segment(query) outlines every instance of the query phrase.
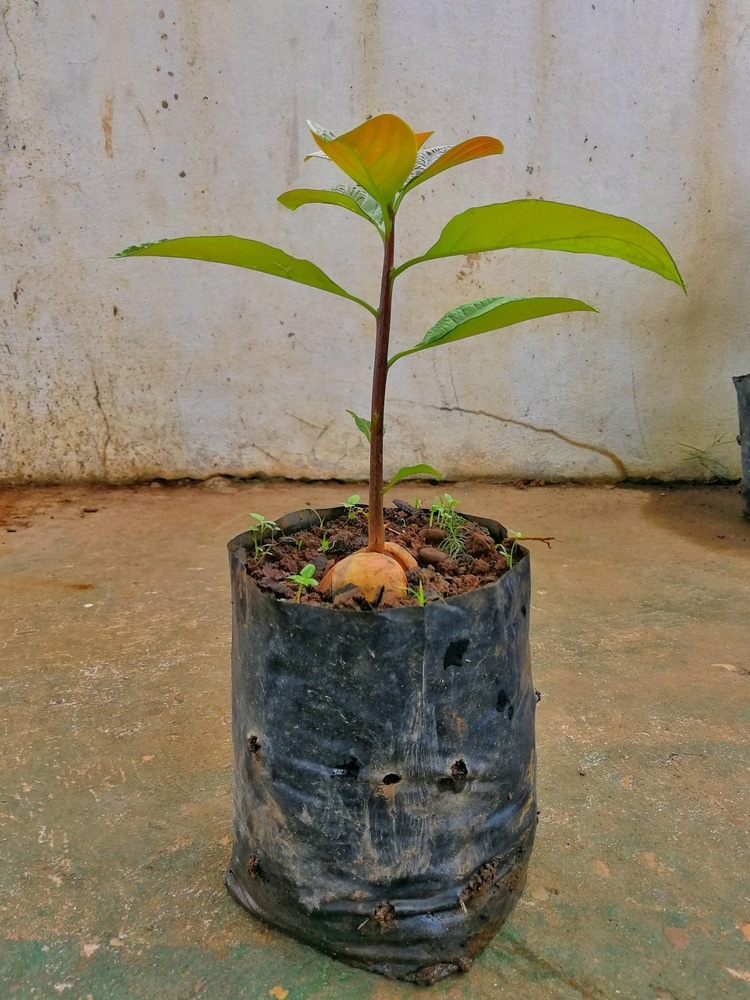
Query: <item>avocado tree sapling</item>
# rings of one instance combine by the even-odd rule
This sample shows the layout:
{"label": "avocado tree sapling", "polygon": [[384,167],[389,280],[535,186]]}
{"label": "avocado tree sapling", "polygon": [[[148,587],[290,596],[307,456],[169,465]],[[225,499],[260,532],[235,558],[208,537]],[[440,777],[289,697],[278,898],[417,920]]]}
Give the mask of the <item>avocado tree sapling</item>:
{"label": "avocado tree sapling", "polygon": [[374,317],[376,331],[369,419],[349,411],[370,445],[368,547],[336,563],[331,585],[335,590],[349,583],[359,586],[366,595],[381,591],[403,595],[407,589],[408,552],[385,540],[383,497],[386,490],[409,475],[439,476],[428,464],[401,468],[387,483],[384,476],[383,443],[386,385],[389,368],[409,355],[526,321],[561,313],[597,310],[578,299],[563,297],[521,297],[493,296],[455,306],[436,322],[416,345],[389,356],[393,290],[396,279],[414,265],[441,258],[514,248],[555,250],[615,257],[658,274],[684,288],[682,277],[664,244],[647,229],[628,219],[569,205],[533,199],[490,204],[467,209],[448,220],[436,242],[422,254],[397,264],[395,218],[404,198],[422,184],[445,171],[472,160],[504,152],[500,140],[485,135],[470,138],[451,146],[424,147],[432,132],[415,132],[398,116],[383,113],[338,136],[309,121],[308,125],[318,150],[310,155],[327,159],[340,168],[349,180],[328,190],[302,188],[285,192],[277,200],[290,210],[314,203],[338,206],[356,214],[375,228],[383,245],[379,298],[377,307],[349,293],[311,261],[294,257],[267,243],[230,236],[202,236],[178,238],[131,247],[117,255],[123,257],[150,256],[187,258],[240,266],[308,285],[356,302]]}

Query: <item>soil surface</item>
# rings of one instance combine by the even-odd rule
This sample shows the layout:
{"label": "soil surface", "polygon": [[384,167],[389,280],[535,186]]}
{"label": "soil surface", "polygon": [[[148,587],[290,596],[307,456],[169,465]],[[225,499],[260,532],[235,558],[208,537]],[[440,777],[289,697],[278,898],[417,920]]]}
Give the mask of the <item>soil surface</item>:
{"label": "soil surface", "polygon": [[[427,507],[417,508],[403,501],[397,501],[396,506],[385,508],[386,541],[397,543],[414,557],[419,566],[407,572],[408,591],[404,597],[389,599],[381,594],[371,604],[356,586],[336,593],[319,585],[336,561],[367,547],[367,511],[357,507],[337,518],[295,533],[282,535],[258,532],[259,542],[256,554],[248,553],[247,572],[262,591],[277,598],[352,610],[370,610],[398,606],[411,606],[456,596],[494,582],[512,566],[514,556],[521,557],[516,538],[497,543],[486,528],[453,514],[446,531]],[[315,584],[301,584],[293,579],[308,565],[313,565]]]}

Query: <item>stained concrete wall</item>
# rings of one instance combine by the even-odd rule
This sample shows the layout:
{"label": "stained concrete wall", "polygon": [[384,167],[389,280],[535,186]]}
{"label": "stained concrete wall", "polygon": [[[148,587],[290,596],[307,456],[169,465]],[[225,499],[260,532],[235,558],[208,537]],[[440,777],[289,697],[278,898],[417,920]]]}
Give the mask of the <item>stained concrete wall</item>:
{"label": "stained concrete wall", "polygon": [[[743,0],[429,0],[224,0],[220,2],[121,0],[5,0],[0,27],[0,228],[0,480],[15,481],[266,474],[357,477],[366,473],[366,446],[344,410],[368,411],[372,329],[367,315],[353,304],[262,275],[182,261],[110,260],[110,253],[133,242],[192,233],[228,232],[268,240],[296,255],[311,256],[348,289],[372,300],[376,296],[379,246],[373,230],[350,214],[315,206],[291,214],[275,203],[276,194],[292,186],[329,186],[338,180],[330,164],[301,161],[311,146],[303,121],[309,116],[340,132],[371,114],[392,110],[445,143],[483,132],[503,138],[506,155],[467,166],[423,186],[402,213],[400,256],[412,255],[432,243],[447,217],[467,206],[527,196],[567,201],[634,217],[665,239],[683,271],[691,294],[618,262],[571,255],[520,252],[424,265],[407,272],[397,293],[395,345],[408,347],[447,307],[487,294],[571,294],[592,302],[601,314],[556,318],[410,358],[393,369],[388,410],[387,465],[427,461],[456,477],[685,477],[703,472],[682,446],[702,449],[737,430],[731,376],[750,369],[748,130],[750,14]],[[734,440],[709,452],[738,470]]]}

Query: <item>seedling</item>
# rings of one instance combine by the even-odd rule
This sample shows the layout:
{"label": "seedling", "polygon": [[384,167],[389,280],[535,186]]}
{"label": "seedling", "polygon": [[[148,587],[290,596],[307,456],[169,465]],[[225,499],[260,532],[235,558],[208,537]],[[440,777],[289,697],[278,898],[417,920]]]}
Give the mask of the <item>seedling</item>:
{"label": "seedling", "polygon": [[420,607],[424,607],[427,601],[423,586],[422,580],[420,579],[417,586],[407,588],[407,593],[416,599],[417,602]]}
{"label": "seedling", "polygon": [[297,573],[288,575],[287,579],[291,582],[298,584],[297,592],[294,600],[299,604],[303,589],[318,586],[318,582],[314,577],[316,570],[314,564],[308,563]]}
{"label": "seedling", "polygon": [[[516,550],[520,539],[524,537],[521,532],[510,532],[508,538],[503,542],[496,545],[496,548],[505,558],[508,569],[512,569],[514,562]],[[506,544],[511,538],[513,539],[510,547]]]}
{"label": "seedling", "polygon": [[275,521],[269,520],[257,513],[251,513],[251,515],[258,523],[250,529],[254,548],[253,554],[256,561],[262,564],[272,547],[269,541],[263,544],[262,540],[268,537],[272,538],[273,534],[280,530]]}
{"label": "seedling", "polygon": [[[529,536],[519,532],[509,530],[508,536],[503,542],[499,543],[495,546],[496,550],[502,553],[506,560],[508,570],[514,566],[516,551],[519,541],[539,541],[543,543],[550,549],[552,541],[558,541],[554,536]],[[513,539],[509,547],[506,543],[511,539]]]}
{"label": "seedling", "polygon": [[727,465],[719,456],[718,452],[729,443],[734,443],[735,439],[731,434],[720,435],[716,433],[712,442],[703,449],[690,445],[678,444],[687,453],[684,462],[696,462],[704,468],[708,474],[708,482],[715,482],[724,483],[733,481],[734,477]]}
{"label": "seedling", "polygon": [[275,521],[267,519],[262,514],[251,513],[251,517],[255,519],[258,523],[251,528],[251,531],[257,532],[261,535],[268,533],[272,535],[276,531],[280,530]]}
{"label": "seedling", "polygon": [[326,553],[330,548],[332,543],[328,536],[329,532],[326,530],[324,530],[320,545],[317,551],[322,553]]}
{"label": "seedling", "polygon": [[360,495],[356,494],[349,497],[342,505],[347,510],[347,517],[349,521],[356,519],[360,509],[357,505],[360,503]]}
{"label": "seedling", "polygon": [[319,526],[322,529],[324,525],[325,521],[324,517],[308,502],[304,505],[316,516],[318,520]]}
{"label": "seedling", "polygon": [[456,511],[456,507],[460,504],[460,500],[454,499],[449,493],[444,493],[435,500],[431,506],[430,510],[429,521],[430,527],[435,523],[446,531],[448,525],[457,521],[464,521]]}
{"label": "seedling", "polygon": [[463,536],[466,522],[455,510],[461,501],[452,498],[449,493],[445,493],[433,502],[430,509],[429,521],[430,527],[435,524],[447,533],[447,537],[441,542],[439,547],[454,559],[461,555],[465,548]]}
{"label": "seedling", "polygon": [[[423,147],[432,132],[416,132],[397,116],[383,113],[338,136],[311,122],[307,123],[318,150],[311,155],[338,165],[349,181],[327,190],[305,188],[286,191],[278,200],[291,211],[308,204],[328,204],[350,211],[375,228],[383,247],[379,300],[376,306],[348,292],[310,260],[294,257],[269,244],[230,236],[205,236],[180,238],[126,248],[119,256],[152,256],[190,258],[239,266],[301,283],[354,302],[376,321],[370,419],[350,413],[370,445],[368,548],[337,563],[338,587],[348,582],[402,594],[406,589],[406,573],[387,564],[397,561],[386,549],[383,508],[384,482],[383,442],[386,383],[391,366],[405,358],[431,348],[555,314],[597,310],[574,298],[493,296],[455,306],[434,323],[415,346],[389,354],[394,283],[407,269],[427,261],[512,248],[529,248],[596,254],[620,259],[653,272],[685,288],[678,270],[664,244],[646,228],[626,219],[583,208],[533,198],[468,208],[447,222],[436,242],[421,255],[396,263],[395,220],[403,199],[420,185],[463,163],[504,152],[500,140],[485,135],[466,139],[453,146]],[[431,467],[415,465],[392,476],[389,485],[410,474],[437,475]]]}

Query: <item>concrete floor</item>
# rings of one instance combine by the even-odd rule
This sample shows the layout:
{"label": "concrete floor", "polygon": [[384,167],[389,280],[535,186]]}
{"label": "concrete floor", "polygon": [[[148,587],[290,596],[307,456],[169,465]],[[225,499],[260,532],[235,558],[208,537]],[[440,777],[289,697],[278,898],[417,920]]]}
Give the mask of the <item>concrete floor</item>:
{"label": "concrete floor", "polygon": [[232,788],[229,705],[230,612],[225,542],[249,525],[250,510],[272,517],[304,506],[339,502],[355,488],[333,484],[236,484],[218,481],[185,487],[11,489],[0,493],[0,996],[112,1000],[123,998],[320,998],[459,998],[693,1000],[750,996],[749,804],[748,706],[750,702],[750,523],[743,520],[736,488],[501,487],[458,483],[447,487],[467,511],[494,516],[526,534],[556,536],[552,551],[533,543],[532,643],[536,684],[543,696],[538,713],[540,823],[527,891],[503,931],[468,973],[424,991],[347,968],[261,925],[238,908],[221,885],[230,850]]}

